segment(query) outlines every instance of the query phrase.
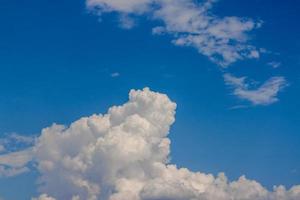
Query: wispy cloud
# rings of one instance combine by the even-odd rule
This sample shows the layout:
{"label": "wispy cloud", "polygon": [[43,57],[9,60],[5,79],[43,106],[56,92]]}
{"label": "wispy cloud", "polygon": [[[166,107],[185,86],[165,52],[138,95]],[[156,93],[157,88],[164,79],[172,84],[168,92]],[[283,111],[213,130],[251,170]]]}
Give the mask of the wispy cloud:
{"label": "wispy cloud", "polygon": [[236,106],[232,106],[228,108],[228,110],[232,110],[243,109],[250,107],[246,105],[234,105]]}
{"label": "wispy cloud", "polygon": [[6,152],[6,149],[4,145],[2,144],[0,144],[0,153],[4,152],[5,150]]}
{"label": "wispy cloud", "polygon": [[6,167],[2,165],[0,165],[0,178],[3,177],[11,177],[19,175],[30,171],[28,167],[23,167],[17,168],[19,167]]}
{"label": "wispy cloud", "polygon": [[4,155],[0,155],[0,177],[9,177],[18,175],[29,171],[29,169],[26,165],[32,160],[32,150],[33,149],[29,148],[22,151],[15,152],[6,154]]}
{"label": "wispy cloud", "polygon": [[111,73],[110,76],[113,78],[119,77],[120,75],[120,73],[118,72],[113,72],[115,73]]}
{"label": "wispy cloud", "polygon": [[277,68],[281,66],[281,63],[280,62],[272,61],[273,62],[269,62],[268,65],[274,68]]}
{"label": "wispy cloud", "polygon": [[[250,32],[261,27],[263,21],[255,21],[251,19],[231,16],[220,17],[212,13],[212,9],[216,0],[206,0],[201,3],[191,0],[130,0],[126,1],[118,0],[86,0],[87,9],[100,16],[106,13],[118,13],[120,17],[120,24],[126,28],[131,28],[135,25],[134,20],[138,17],[146,17],[146,19],[158,22],[152,28],[153,35],[162,35],[167,34],[172,36],[172,44],[179,46],[185,46],[194,47],[201,54],[208,57],[212,62],[216,63],[220,66],[225,67],[239,60],[250,59],[259,59],[261,53],[269,52],[263,48],[258,48],[250,44]],[[253,89],[242,80],[242,86],[230,84],[235,87],[234,94],[242,99],[248,100],[255,105],[265,105],[273,103],[277,101],[277,94],[283,87],[286,80],[282,77],[273,77],[259,88]],[[277,62],[271,62],[267,64],[275,68],[279,67],[281,63]],[[225,75],[229,81],[229,77]]]}
{"label": "wispy cloud", "polygon": [[133,28],[136,24],[135,20],[133,18],[126,15],[121,15],[119,19],[120,24],[119,25],[121,28],[125,29],[129,29]]}
{"label": "wispy cloud", "polygon": [[30,147],[34,144],[36,137],[34,136],[28,136],[22,135],[15,133],[8,133],[3,135],[5,136],[1,138],[0,139],[0,155],[3,154],[0,157],[0,177],[9,177],[18,175],[29,171],[29,168],[24,164],[27,164],[32,159],[31,155],[31,151]]}
{"label": "wispy cloud", "polygon": [[282,89],[288,85],[288,84],[284,77],[279,77],[281,76],[271,78],[264,83],[258,87],[257,87],[252,83],[248,81],[247,83],[247,77],[236,77],[230,74],[224,74],[224,79],[225,83],[233,88],[233,94],[239,98],[245,100],[249,101],[254,105],[268,105],[274,103],[278,101],[277,95]]}
{"label": "wispy cloud", "polygon": [[148,19],[157,21],[160,25],[153,28],[153,34],[168,34],[173,36],[172,43],[179,46],[190,46],[196,48],[199,52],[207,57],[214,62],[224,67],[239,60],[250,58],[257,58],[261,55],[258,49],[248,43],[249,38],[248,33],[254,29],[260,27],[262,23],[254,21],[250,19],[235,17],[236,16],[226,17],[221,17],[211,14],[211,9],[215,0],[208,0],[201,4],[191,0],[130,0],[126,1],[122,0],[86,0],[87,8],[99,16],[105,13],[112,12],[116,12],[120,14],[120,21],[122,26],[126,28],[130,28],[134,26],[134,18],[138,16],[146,16]]}
{"label": "wispy cloud", "polygon": [[0,154],[4,152],[20,150],[32,145],[37,137],[31,135],[30,136],[26,135],[22,135],[15,133],[7,133],[2,137],[0,139]]}
{"label": "wispy cloud", "polygon": [[[55,199],[51,197],[46,194],[43,194],[41,195],[37,198],[32,198],[32,200],[55,200]],[[72,200],[81,200],[77,198],[76,198],[72,198]]]}

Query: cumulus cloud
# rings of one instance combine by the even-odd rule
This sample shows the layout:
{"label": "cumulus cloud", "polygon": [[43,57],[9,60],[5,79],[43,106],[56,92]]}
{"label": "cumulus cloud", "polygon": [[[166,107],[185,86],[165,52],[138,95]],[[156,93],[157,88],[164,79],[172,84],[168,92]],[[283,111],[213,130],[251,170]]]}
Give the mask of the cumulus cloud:
{"label": "cumulus cloud", "polygon": [[179,168],[175,165],[170,163],[170,140],[168,136],[170,126],[174,123],[176,104],[169,99],[166,95],[150,91],[146,88],[142,90],[131,90],[129,94],[129,101],[123,105],[111,107],[106,114],[96,114],[89,117],[84,117],[72,123],[69,127],[55,124],[42,130],[40,137],[36,140],[35,145],[27,151],[33,157],[29,159],[13,159],[19,162],[13,161],[7,157],[17,157],[26,154],[22,151],[13,155],[0,156],[0,160],[8,165],[18,166],[23,165],[30,160],[34,163],[41,175],[39,181],[41,196],[32,200],[139,200],[254,200],[296,200],[300,198],[300,186],[295,186],[288,190],[282,186],[274,187],[274,191],[269,191],[256,181],[249,180],[244,176],[233,182],[228,181],[225,175],[221,172],[216,178],[212,175],[199,172],[193,172],[185,168]]}
{"label": "cumulus cloud", "polygon": [[226,84],[234,88],[233,94],[239,98],[245,100],[249,101],[254,105],[268,105],[274,103],[278,101],[277,95],[282,89],[288,85],[288,84],[284,77],[279,76],[271,78],[261,85],[261,86],[254,88],[253,87],[254,84],[246,81],[247,77],[236,77],[230,74],[224,74],[224,80]]}
{"label": "cumulus cloud", "polygon": [[133,18],[139,16],[146,16],[148,19],[158,21],[161,25],[153,27],[153,34],[168,34],[173,36],[172,43],[179,46],[188,46],[196,48],[199,52],[207,57],[214,62],[224,67],[239,60],[250,58],[259,58],[259,50],[253,46],[248,44],[249,37],[247,33],[261,26],[261,22],[256,22],[250,19],[236,17],[234,16],[221,17],[211,14],[211,9],[215,0],[207,0],[202,3],[199,3],[193,0],[106,0],[86,0],[87,8],[98,15],[112,12],[120,14],[121,27],[130,28],[134,26],[134,22]]}

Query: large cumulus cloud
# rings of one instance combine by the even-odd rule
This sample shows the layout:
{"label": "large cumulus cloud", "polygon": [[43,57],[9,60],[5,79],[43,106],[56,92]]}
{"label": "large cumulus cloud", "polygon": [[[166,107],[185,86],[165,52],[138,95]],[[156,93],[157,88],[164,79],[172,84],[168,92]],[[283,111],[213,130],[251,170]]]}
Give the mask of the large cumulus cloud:
{"label": "large cumulus cloud", "polygon": [[41,191],[46,192],[60,199],[69,199],[73,198],[86,199],[138,199],[139,194],[147,180],[158,172],[160,165],[165,166],[168,160],[170,140],[166,137],[168,133],[170,125],[174,122],[174,117],[176,105],[169,100],[167,96],[156,93],[150,92],[148,88],[143,91],[131,91],[129,102],[121,106],[115,106],[109,109],[108,113],[104,115],[95,115],[83,118],[73,123],[69,128],[59,125],[54,125],[43,130],[35,148],[36,160],[38,164],[38,168],[42,175],[41,180],[42,184]]}
{"label": "large cumulus cloud", "polygon": [[[224,174],[220,173],[217,177],[199,172],[192,172],[185,168],[179,168],[169,163],[170,143],[168,136],[170,127],[175,120],[175,113],[176,105],[166,95],[150,91],[147,87],[142,90],[130,90],[129,101],[121,106],[114,106],[109,109],[107,114],[84,117],[73,123],[68,127],[56,124],[42,130],[41,136],[37,139],[33,147],[24,151],[31,152],[32,159],[27,159],[33,162],[40,173],[39,188],[41,195],[33,200],[171,200],[300,200],[300,186],[294,186],[288,191],[282,186],[274,187],[274,191],[269,191],[256,181],[246,179],[244,175],[234,182],[229,182]],[[6,160],[10,157],[8,153]]]}

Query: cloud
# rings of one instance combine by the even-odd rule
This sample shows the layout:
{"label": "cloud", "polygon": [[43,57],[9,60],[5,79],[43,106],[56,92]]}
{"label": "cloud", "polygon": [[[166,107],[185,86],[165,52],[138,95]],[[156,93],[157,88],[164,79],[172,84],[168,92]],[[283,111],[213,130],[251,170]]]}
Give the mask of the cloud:
{"label": "cloud", "polygon": [[[177,46],[188,47],[193,47],[201,54],[207,57],[213,62],[222,67],[226,67],[240,60],[249,59],[259,59],[261,53],[269,53],[265,48],[257,48],[249,43],[250,38],[249,33],[262,26],[262,21],[255,21],[251,19],[243,17],[229,16],[220,17],[212,13],[212,9],[214,5],[218,0],[204,0],[200,2],[193,0],[95,0],[86,0],[87,9],[93,13],[99,16],[109,13],[118,13],[120,26],[128,30],[135,26],[135,18],[142,17],[157,23],[152,28],[152,35],[167,35],[171,36],[171,43]],[[235,89],[235,95],[243,99],[251,101],[255,105],[264,105],[273,103],[277,101],[276,96],[281,87],[277,82],[284,81],[281,76],[268,81],[265,85],[257,90],[250,90],[246,87],[240,87]],[[267,64],[275,68],[279,67],[281,63],[275,62],[271,62]]]}
{"label": "cloud", "polygon": [[119,24],[121,28],[125,29],[129,29],[133,28],[136,24],[134,19],[133,18],[126,15],[122,15],[119,20],[120,22],[120,24]]}
{"label": "cloud", "polygon": [[21,167],[28,163],[28,162],[32,160],[32,148],[29,148],[22,151],[15,152],[6,154],[0,156],[0,165],[5,165],[13,167]]}
{"label": "cloud", "polygon": [[250,58],[259,58],[260,52],[258,49],[248,43],[249,37],[248,32],[260,27],[262,23],[254,21],[250,19],[242,18],[231,16],[221,18],[215,15],[211,14],[211,9],[215,0],[208,0],[201,4],[191,0],[106,0],[86,0],[87,9],[100,16],[100,15],[112,12],[120,14],[120,23],[126,28],[132,28],[134,25],[133,17],[144,16],[151,20],[157,21],[160,25],[153,27],[153,35],[168,34],[173,36],[172,43],[178,46],[188,46],[196,48],[202,54],[206,56],[212,61],[224,67],[239,60]]}
{"label": "cloud", "polygon": [[281,63],[280,62],[272,61],[273,62],[269,62],[268,65],[274,68],[277,68],[281,66]]}
{"label": "cloud", "polygon": [[253,83],[246,82],[247,77],[240,77],[240,78],[232,76],[231,74],[224,74],[224,79],[225,83],[233,88],[233,94],[239,98],[245,100],[249,101],[254,105],[268,105],[277,102],[278,100],[277,96],[280,91],[288,85],[288,84],[284,77],[276,76],[278,77],[273,77],[268,80],[260,86],[255,88],[253,88]]}
{"label": "cloud", "polygon": [[16,152],[12,153],[5,154],[0,156],[0,177],[10,177],[18,175],[29,171],[29,168],[25,165],[27,164],[31,161],[33,156],[32,153],[32,149],[30,148],[23,151]]}
{"label": "cloud", "polygon": [[0,153],[4,152],[5,150],[6,152],[6,149],[4,145],[0,144]]}
{"label": "cloud", "polygon": [[[222,172],[216,178],[212,175],[199,172],[193,172],[185,168],[179,168],[175,165],[170,163],[170,140],[168,136],[170,126],[174,123],[176,104],[169,99],[166,95],[150,91],[147,87],[142,90],[131,90],[129,94],[129,101],[123,105],[111,107],[106,114],[96,114],[89,117],[84,117],[74,122],[68,127],[55,124],[42,130],[41,136],[37,139],[35,145],[28,151],[32,156],[32,160],[41,175],[39,179],[41,196],[32,200],[60,200],[64,199],[77,200],[163,200],[226,200],[230,199],[239,200],[296,200],[300,198],[300,186],[294,186],[288,190],[282,186],[274,187],[274,191],[269,191],[256,181],[249,180],[244,176],[230,183]],[[8,165],[18,166],[23,165],[30,159],[22,159],[16,163],[15,158],[26,153],[22,151],[19,153],[0,156],[2,163],[6,160]]]}
{"label": "cloud", "polygon": [[50,197],[46,194],[43,194],[41,195],[37,198],[32,198],[32,200],[56,200],[54,198]]}
{"label": "cloud", "polygon": [[121,76],[120,75],[120,73],[118,72],[113,72],[115,73],[111,73],[111,77],[114,78]]}
{"label": "cloud", "polygon": [[4,134],[4,136],[0,138],[0,153],[19,150],[22,149],[23,149],[29,146],[32,146],[35,140],[35,136],[26,136],[15,133],[6,133],[8,134]]}
{"label": "cloud", "polygon": [[[32,149],[28,147],[33,146],[35,139],[35,137],[29,136],[23,136],[15,133],[11,133],[9,134],[5,134],[5,137],[0,138],[0,177],[10,177],[18,175],[29,171],[29,168],[24,164],[26,164],[32,160]],[[18,151],[19,152],[15,152],[13,151]]]}
{"label": "cloud", "polygon": [[7,168],[4,166],[0,165],[0,177],[11,177],[19,175],[30,171],[28,167],[19,167],[21,168],[13,167],[7,167]]}

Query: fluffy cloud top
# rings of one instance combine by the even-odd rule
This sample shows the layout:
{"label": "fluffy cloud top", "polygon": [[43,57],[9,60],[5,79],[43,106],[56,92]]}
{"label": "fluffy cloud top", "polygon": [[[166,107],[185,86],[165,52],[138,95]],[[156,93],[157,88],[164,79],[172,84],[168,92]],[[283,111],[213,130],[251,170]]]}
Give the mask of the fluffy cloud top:
{"label": "fluffy cloud top", "polygon": [[250,101],[253,105],[268,105],[274,103],[278,101],[277,95],[282,89],[288,85],[287,82],[284,77],[273,77],[268,80],[259,87],[257,88],[251,88],[253,84],[249,83],[246,82],[246,77],[240,77],[240,78],[232,76],[231,74],[224,74],[224,79],[226,84],[233,87],[235,91],[232,93],[241,99],[242,99]]}
{"label": "fluffy cloud top", "polygon": [[175,120],[175,113],[176,105],[166,95],[150,91],[147,87],[142,90],[130,90],[129,101],[121,106],[112,106],[105,115],[94,115],[82,118],[67,127],[55,124],[50,127],[43,129],[41,135],[32,148],[17,153],[0,156],[1,164],[7,161],[6,165],[20,166],[31,159],[22,159],[18,162],[13,162],[7,157],[30,154],[34,163],[41,175],[39,179],[41,196],[32,200],[158,200],[271,200],[298,200],[300,196],[300,186],[295,186],[287,191],[283,186],[275,187],[273,192],[269,191],[256,181],[246,179],[244,175],[236,181],[229,182],[224,174],[220,173],[217,177],[199,172],[192,172],[185,168],[178,168],[174,165],[169,163],[170,143],[168,136],[170,127]]}
{"label": "fluffy cloud top", "polygon": [[247,44],[249,38],[247,33],[255,28],[260,27],[261,23],[248,19],[232,16],[221,18],[215,15],[211,14],[211,10],[213,3],[217,0],[207,0],[200,4],[193,0],[106,0],[86,0],[87,8],[95,13],[99,15],[109,12],[115,12],[119,14],[121,26],[127,28],[134,26],[134,18],[137,16],[146,15],[148,19],[155,20],[161,23],[161,26],[153,27],[153,34],[169,34],[173,36],[173,44],[180,46],[190,46],[196,48],[199,52],[207,57],[214,62],[222,66],[226,66],[238,60],[249,58],[259,58],[259,52],[254,46]]}

